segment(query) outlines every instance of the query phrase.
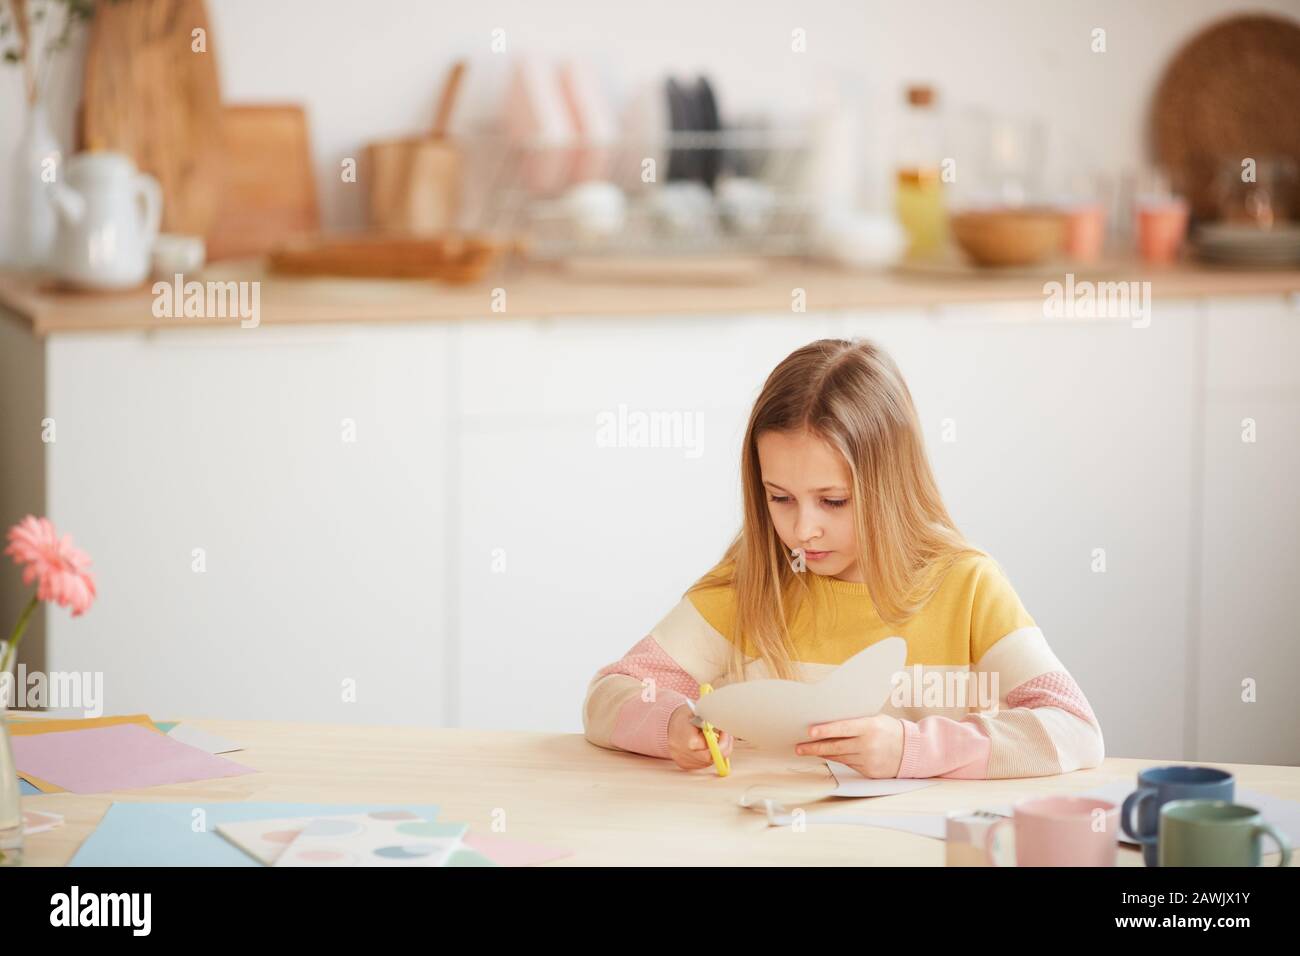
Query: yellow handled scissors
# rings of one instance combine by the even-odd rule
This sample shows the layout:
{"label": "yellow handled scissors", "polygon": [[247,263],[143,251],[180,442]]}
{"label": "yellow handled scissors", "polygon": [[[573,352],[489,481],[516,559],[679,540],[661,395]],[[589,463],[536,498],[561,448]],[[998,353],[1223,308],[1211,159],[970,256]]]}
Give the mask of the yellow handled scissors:
{"label": "yellow handled scissors", "polygon": [[[730,768],[730,760],[721,753],[716,731],[710,723],[696,714],[690,722],[702,730],[717,772],[719,776],[729,776]],[[701,696],[714,690],[709,683],[700,684],[700,692]],[[694,714],[694,706],[691,710]]]}

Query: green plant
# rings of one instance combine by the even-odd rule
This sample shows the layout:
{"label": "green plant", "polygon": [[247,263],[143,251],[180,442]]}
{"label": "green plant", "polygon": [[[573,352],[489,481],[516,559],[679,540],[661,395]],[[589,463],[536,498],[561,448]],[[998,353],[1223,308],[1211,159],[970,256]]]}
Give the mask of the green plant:
{"label": "green plant", "polygon": [[0,57],[4,62],[20,66],[23,70],[25,91],[29,104],[35,104],[46,81],[55,54],[69,46],[77,27],[93,18],[96,5],[95,0],[0,0]]}

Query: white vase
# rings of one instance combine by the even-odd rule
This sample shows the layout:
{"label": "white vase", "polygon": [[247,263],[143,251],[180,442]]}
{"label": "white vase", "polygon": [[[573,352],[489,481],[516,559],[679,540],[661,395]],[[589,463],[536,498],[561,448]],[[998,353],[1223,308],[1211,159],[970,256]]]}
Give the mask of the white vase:
{"label": "white vase", "polygon": [[12,257],[16,265],[23,268],[41,268],[46,265],[52,252],[57,230],[56,214],[49,195],[49,184],[62,175],[62,151],[52,131],[45,105],[39,101],[29,107],[21,136],[18,140],[13,171],[11,215]]}
{"label": "white vase", "polygon": [[0,707],[0,868],[21,865],[23,857],[23,822],[21,804],[20,787],[5,720],[5,708]]}

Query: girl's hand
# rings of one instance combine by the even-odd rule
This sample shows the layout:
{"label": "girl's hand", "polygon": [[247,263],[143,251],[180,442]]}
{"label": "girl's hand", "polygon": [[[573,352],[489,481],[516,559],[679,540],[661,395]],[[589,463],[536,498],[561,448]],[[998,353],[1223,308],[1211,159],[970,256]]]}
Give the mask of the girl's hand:
{"label": "girl's hand", "polygon": [[796,753],[823,756],[844,764],[870,778],[896,778],[901,765],[904,741],[904,727],[900,719],[887,715],[876,716],[834,721],[810,726],[808,735],[816,741],[796,745]]}
{"label": "girl's hand", "polygon": [[[693,713],[687,705],[683,704],[674,710],[670,718],[668,740],[671,758],[683,770],[692,770],[713,765],[713,760],[702,730],[691,723]],[[729,756],[732,748],[733,737],[724,731],[717,731],[719,748],[723,756]]]}

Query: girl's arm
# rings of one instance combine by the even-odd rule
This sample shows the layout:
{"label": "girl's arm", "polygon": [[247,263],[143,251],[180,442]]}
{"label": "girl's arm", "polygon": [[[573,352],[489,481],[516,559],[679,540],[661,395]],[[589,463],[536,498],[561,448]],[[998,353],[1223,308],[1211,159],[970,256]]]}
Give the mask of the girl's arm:
{"label": "girl's arm", "polygon": [[986,560],[980,564],[972,589],[970,603],[970,644],[973,676],[984,672],[997,681],[998,709],[974,712],[959,720],[936,715],[916,721],[904,720],[904,744],[898,777],[1002,778],[1058,774],[1098,766],[1104,758],[1104,742],[1100,725],[1081,688],[1049,647],[1042,632],[1024,609],[1010,583],[996,563]]}
{"label": "girl's arm", "polygon": [[[997,642],[974,669],[998,674],[999,709],[972,714],[959,721],[940,716],[925,717],[916,722],[904,719],[904,747],[898,777],[1004,778],[1049,775],[1098,766],[1104,758],[1104,741],[1100,725],[1082,690],[1052,653],[1038,627],[1017,630]],[[1024,677],[1030,669],[1038,673]]]}
{"label": "girl's arm", "polygon": [[668,726],[672,713],[689,699],[699,699],[699,684],[717,682],[725,671],[731,644],[703,618],[689,598],[685,598],[645,637],[640,640],[620,660],[601,669],[589,683],[583,709],[584,734],[590,742],[603,747],[668,758]]}

